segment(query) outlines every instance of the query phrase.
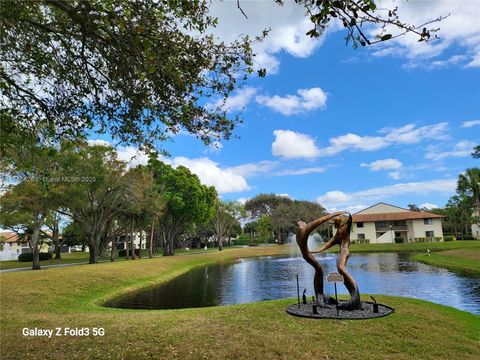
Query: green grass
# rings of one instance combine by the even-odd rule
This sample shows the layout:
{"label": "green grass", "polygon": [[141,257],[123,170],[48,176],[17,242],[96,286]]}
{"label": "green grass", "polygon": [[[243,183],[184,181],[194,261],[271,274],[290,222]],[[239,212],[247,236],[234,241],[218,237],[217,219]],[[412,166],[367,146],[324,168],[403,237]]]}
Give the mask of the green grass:
{"label": "green grass", "polygon": [[[268,301],[250,304],[194,309],[145,311],[106,308],[99,305],[107,299],[143,287],[167,281],[187,271],[193,267],[251,256],[290,254],[292,246],[276,246],[256,248],[235,249],[192,256],[178,255],[174,257],[147,259],[35,271],[0,274],[0,330],[2,359],[193,359],[420,359],[476,359],[480,350],[480,318],[469,313],[419,300],[375,295],[378,300],[395,308],[395,314],[381,319],[361,321],[322,321],[290,317],[285,312],[285,306],[295,300]],[[58,327],[105,327],[105,337],[57,337],[51,338],[23,337],[21,333],[23,327],[53,328]]]}
{"label": "green grass", "polygon": [[[45,260],[40,262],[40,266],[45,266],[62,264],[85,263],[89,261],[89,253],[85,252],[75,252],[73,253],[62,253],[62,258],[60,259]],[[16,260],[9,260],[7,261],[0,261],[0,270],[8,269],[25,268],[32,268],[32,262],[20,262]],[[181,249],[177,249],[176,252],[178,254],[188,254],[205,253],[205,249],[193,249],[189,250]],[[99,259],[99,262],[110,262],[110,252]],[[148,250],[142,250],[142,257],[148,257]],[[118,251],[116,257],[116,261],[122,261],[126,259],[123,257],[118,257]],[[208,252],[213,252],[218,251],[218,248],[208,248]],[[153,256],[157,257],[162,256],[162,251],[160,248],[160,251]]]}
{"label": "green grass", "polygon": [[431,265],[443,267],[462,274],[474,276],[480,276],[480,249],[472,248],[474,249],[458,249],[439,252],[431,254],[430,256],[425,254],[419,254],[412,257],[412,260],[419,261]]}
{"label": "green grass", "polygon": [[[352,244],[350,247],[350,252],[424,252],[428,249],[431,251],[440,251],[456,249],[480,249],[480,241],[470,240],[464,240],[460,241],[439,242],[423,243],[402,243],[372,244]],[[336,250],[338,252],[338,246]]]}

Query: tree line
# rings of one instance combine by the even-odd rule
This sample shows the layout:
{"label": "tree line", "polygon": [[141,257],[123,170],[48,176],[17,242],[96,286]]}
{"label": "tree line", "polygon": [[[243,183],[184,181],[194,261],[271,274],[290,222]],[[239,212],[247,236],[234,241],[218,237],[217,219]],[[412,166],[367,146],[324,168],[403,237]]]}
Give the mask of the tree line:
{"label": "tree line", "polygon": [[[89,250],[89,263],[96,263],[110,244],[112,261],[119,237],[123,235],[126,242],[126,257],[134,259],[136,256],[132,241],[136,233],[148,247],[150,257],[159,248],[163,248],[163,255],[173,255],[177,247],[184,245],[184,239],[199,236],[204,240],[214,237],[221,251],[224,240],[231,236],[233,228],[239,229],[240,208],[233,202],[220,201],[215,188],[203,185],[196,175],[183,166],[175,168],[153,157],[147,165],[129,168],[126,163],[118,159],[118,154],[112,147],[89,144],[85,141],[62,142],[58,147],[36,147],[19,153],[15,158],[14,165],[9,167],[10,183],[0,200],[1,206],[0,226],[14,231],[30,243],[33,255],[33,269],[39,269],[39,242],[42,237],[49,236],[56,249],[56,255],[60,258],[60,248],[63,241],[76,236],[82,238]],[[60,236],[60,217],[70,219],[71,223],[66,230],[65,237]]]}

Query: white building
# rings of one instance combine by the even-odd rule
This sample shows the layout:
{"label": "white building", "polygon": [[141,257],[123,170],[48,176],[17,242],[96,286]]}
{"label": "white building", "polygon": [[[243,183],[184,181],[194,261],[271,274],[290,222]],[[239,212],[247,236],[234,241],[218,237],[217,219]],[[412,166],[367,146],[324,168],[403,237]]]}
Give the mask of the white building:
{"label": "white building", "polygon": [[443,241],[442,219],[444,216],[426,212],[418,211],[413,211],[384,203],[379,203],[352,215],[353,222],[351,236],[351,241],[364,240],[369,240],[368,243],[389,243],[400,242],[435,241]]}
{"label": "white building", "polygon": [[[32,252],[27,241],[21,241],[18,236],[15,232],[7,231],[2,231],[0,234],[0,240],[2,244],[0,251],[0,261],[7,260],[17,260],[19,255],[22,253]],[[48,244],[42,242],[39,247],[40,252],[48,252]]]}

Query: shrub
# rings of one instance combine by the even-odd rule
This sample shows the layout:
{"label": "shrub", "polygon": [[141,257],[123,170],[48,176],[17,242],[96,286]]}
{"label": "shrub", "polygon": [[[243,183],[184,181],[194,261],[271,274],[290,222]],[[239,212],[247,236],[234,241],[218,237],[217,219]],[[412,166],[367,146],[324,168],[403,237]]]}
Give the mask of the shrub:
{"label": "shrub", "polygon": [[[21,262],[32,262],[33,260],[33,253],[29,252],[31,253],[23,253],[18,256],[18,261]],[[39,258],[41,261],[44,260],[49,260],[52,258],[52,254],[50,253],[40,252],[39,254]]]}
{"label": "shrub", "polygon": [[404,241],[405,240],[401,237],[395,237],[394,239],[395,243],[403,243]]}
{"label": "shrub", "polygon": [[[122,249],[124,250],[119,250],[118,255],[120,257],[125,257],[126,255],[126,249]],[[135,249],[135,255],[138,256],[140,255],[140,249]],[[129,254],[131,257],[131,251],[130,249]]]}
{"label": "shrub", "polygon": [[444,241],[453,241],[455,240],[454,236],[450,236],[452,235],[448,236],[445,236],[443,237]]}
{"label": "shrub", "polygon": [[368,244],[370,243],[370,239],[355,239],[350,242],[353,244]]}

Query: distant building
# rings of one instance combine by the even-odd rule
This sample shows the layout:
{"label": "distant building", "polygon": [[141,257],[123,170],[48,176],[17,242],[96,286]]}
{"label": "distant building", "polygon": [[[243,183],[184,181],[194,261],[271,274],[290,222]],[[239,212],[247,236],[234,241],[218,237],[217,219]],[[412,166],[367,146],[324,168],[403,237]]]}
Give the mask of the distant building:
{"label": "distant building", "polygon": [[[135,232],[133,235],[133,240],[134,248],[138,250],[141,246],[141,249],[146,249],[146,246],[148,233],[144,231],[140,231],[142,232]],[[122,235],[118,236],[117,241],[117,250],[125,250],[126,248],[126,239],[128,242],[130,247],[130,234],[126,235]]]}
{"label": "distant building", "polygon": [[[32,251],[27,241],[22,241],[15,232],[9,231],[0,231],[0,236],[2,243],[2,248],[0,251],[0,260],[17,260],[18,256],[22,253],[27,253]],[[48,252],[49,246],[45,243],[39,244],[39,248],[40,252]]]}
{"label": "distant building", "polygon": [[351,241],[368,240],[369,243],[380,243],[411,242],[432,240],[443,241],[442,219],[444,216],[422,211],[413,211],[384,203],[379,203],[352,215],[353,225],[352,223]]}

